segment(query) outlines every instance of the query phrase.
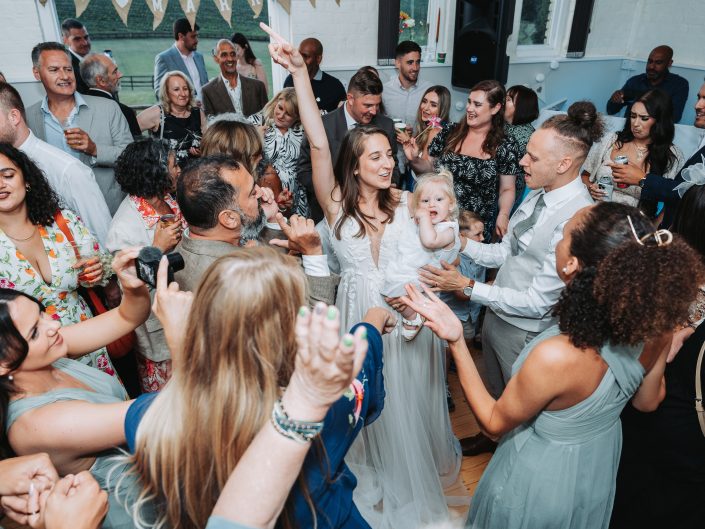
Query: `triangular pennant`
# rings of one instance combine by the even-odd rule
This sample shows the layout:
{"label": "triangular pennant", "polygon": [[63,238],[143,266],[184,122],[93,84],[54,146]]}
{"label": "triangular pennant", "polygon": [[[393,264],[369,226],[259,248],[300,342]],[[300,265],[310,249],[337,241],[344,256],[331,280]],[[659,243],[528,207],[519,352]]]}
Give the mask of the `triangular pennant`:
{"label": "triangular pennant", "polygon": [[153,15],[153,30],[155,30],[161,23],[165,15],[166,7],[167,9],[168,0],[145,0],[148,7]]}
{"label": "triangular pennant", "polygon": [[192,28],[194,27],[196,20],[197,11],[199,10],[200,0],[180,0],[181,7]]}
{"label": "triangular pennant", "polygon": [[43,7],[44,6],[45,6],[48,0],[39,0]]}
{"label": "triangular pennant", "polygon": [[316,0],[309,0],[311,4],[315,9],[316,6]]}
{"label": "triangular pennant", "polygon": [[254,18],[260,17],[259,16],[263,7],[263,0],[247,0],[254,14]]}
{"label": "triangular pennant", "polygon": [[89,4],[90,0],[73,0],[75,1],[76,13],[75,17],[80,17],[81,14],[85,11]]}
{"label": "triangular pennant", "polygon": [[291,14],[291,0],[278,0],[283,9],[285,10],[287,14]]}
{"label": "triangular pennant", "polygon": [[336,3],[339,7],[340,5],[340,1],[342,0],[336,0]]}
{"label": "triangular pennant", "polygon": [[232,15],[232,0],[214,0],[215,3],[218,10],[230,27],[232,27],[231,21]]}
{"label": "triangular pennant", "polygon": [[131,6],[132,0],[112,0],[112,4],[122,20],[126,27],[127,25],[129,11]]}

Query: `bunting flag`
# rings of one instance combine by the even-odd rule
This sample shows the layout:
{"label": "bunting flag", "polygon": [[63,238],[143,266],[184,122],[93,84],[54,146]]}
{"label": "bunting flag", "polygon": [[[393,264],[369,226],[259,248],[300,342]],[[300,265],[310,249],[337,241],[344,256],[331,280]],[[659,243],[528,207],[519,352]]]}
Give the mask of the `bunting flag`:
{"label": "bunting flag", "polygon": [[153,15],[153,30],[155,30],[161,23],[165,15],[166,7],[167,9],[168,0],[145,0],[148,7]]}
{"label": "bunting flag", "polygon": [[259,16],[263,7],[263,0],[247,0],[254,14],[254,18],[260,17]]}
{"label": "bunting flag", "polygon": [[316,0],[309,0],[311,4],[315,9],[316,6]]}
{"label": "bunting flag", "polygon": [[122,20],[126,27],[127,26],[128,16],[132,1],[133,0],[112,0],[112,4]]}
{"label": "bunting flag", "polygon": [[42,6],[46,6],[46,4],[48,0],[39,0]]}
{"label": "bunting flag", "polygon": [[196,19],[196,15],[200,4],[200,0],[180,0],[180,4],[183,11],[190,23],[192,28],[194,27]]}
{"label": "bunting flag", "polygon": [[232,27],[231,21],[232,15],[232,0],[214,0],[215,3],[218,10],[230,27]]}
{"label": "bunting flag", "polygon": [[80,17],[80,15],[84,12],[88,5],[90,1],[91,0],[73,0],[75,1],[76,13],[76,17]]}
{"label": "bunting flag", "polygon": [[287,14],[291,14],[291,0],[278,0],[283,9],[285,10]]}
{"label": "bunting flag", "polygon": [[342,0],[336,0],[336,3],[339,7],[340,5],[340,1]]}

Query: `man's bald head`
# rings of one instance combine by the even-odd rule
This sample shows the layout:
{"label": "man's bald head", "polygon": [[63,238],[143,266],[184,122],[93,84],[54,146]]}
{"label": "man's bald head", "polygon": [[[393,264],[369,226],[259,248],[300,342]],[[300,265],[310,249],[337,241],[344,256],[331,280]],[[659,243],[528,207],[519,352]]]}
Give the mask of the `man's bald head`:
{"label": "man's bald head", "polygon": [[669,73],[669,68],[672,64],[673,54],[673,49],[666,45],[660,45],[652,50],[648,58],[646,68],[646,74],[647,78],[652,85],[656,85],[662,82]]}
{"label": "man's bald head", "polygon": [[299,44],[299,51],[306,64],[309,77],[312,78],[317,74],[323,55],[323,47],[321,42],[315,38],[306,38]]}

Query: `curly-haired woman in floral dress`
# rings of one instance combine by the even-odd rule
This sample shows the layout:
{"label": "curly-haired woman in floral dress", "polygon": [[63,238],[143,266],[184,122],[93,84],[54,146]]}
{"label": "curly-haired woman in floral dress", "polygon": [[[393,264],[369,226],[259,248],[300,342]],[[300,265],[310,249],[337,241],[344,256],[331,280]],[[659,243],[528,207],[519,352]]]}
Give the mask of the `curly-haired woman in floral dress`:
{"label": "curly-haired woman in floral dress", "polygon": [[[100,261],[95,264],[78,267],[73,247],[55,220],[63,218],[78,247],[96,253],[102,252],[98,242],[76,214],[69,210],[60,210],[59,200],[41,171],[26,155],[7,144],[0,143],[0,287],[16,289],[35,297],[44,305],[46,313],[64,325],[78,322],[92,317],[90,310],[78,293],[79,282],[87,286],[99,284],[104,278],[103,267]],[[75,359],[114,376],[115,372],[105,347]]]}

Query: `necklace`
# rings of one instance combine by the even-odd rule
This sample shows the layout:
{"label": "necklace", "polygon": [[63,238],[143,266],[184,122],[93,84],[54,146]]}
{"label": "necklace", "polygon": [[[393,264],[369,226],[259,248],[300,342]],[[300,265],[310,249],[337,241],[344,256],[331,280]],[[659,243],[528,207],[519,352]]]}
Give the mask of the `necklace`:
{"label": "necklace", "polygon": [[635,143],[633,143],[636,153],[637,160],[642,160],[645,156],[648,151],[648,146],[644,147],[640,147]]}
{"label": "necklace", "polygon": [[36,227],[33,226],[33,228],[32,232],[28,237],[22,238],[18,238],[10,236],[6,231],[5,234],[9,238],[13,240],[13,241],[22,242],[26,241],[30,239],[35,235],[36,231]]}

